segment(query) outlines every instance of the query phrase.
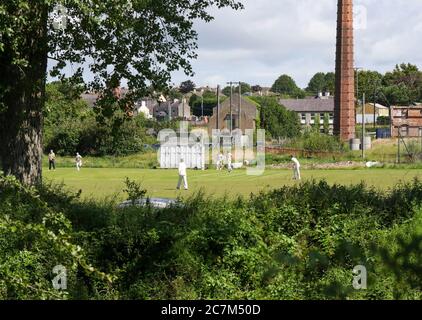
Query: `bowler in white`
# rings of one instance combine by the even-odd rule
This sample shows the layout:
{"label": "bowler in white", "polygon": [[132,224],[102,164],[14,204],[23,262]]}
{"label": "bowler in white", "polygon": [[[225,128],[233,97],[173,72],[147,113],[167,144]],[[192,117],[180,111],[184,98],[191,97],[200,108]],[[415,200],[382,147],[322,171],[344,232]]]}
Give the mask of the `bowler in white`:
{"label": "bowler in white", "polygon": [[185,190],[188,190],[187,171],[186,162],[185,164],[184,159],[181,159],[179,165],[178,172],[179,170],[179,180],[178,182],[177,189],[180,190],[181,184],[183,180]]}

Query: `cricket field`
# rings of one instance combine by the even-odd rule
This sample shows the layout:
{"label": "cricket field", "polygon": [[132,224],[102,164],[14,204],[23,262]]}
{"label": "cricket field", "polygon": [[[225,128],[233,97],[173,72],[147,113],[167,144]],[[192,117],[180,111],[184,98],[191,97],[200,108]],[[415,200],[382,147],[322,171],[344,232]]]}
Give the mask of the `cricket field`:
{"label": "cricket field", "polygon": [[[82,198],[91,198],[99,200],[114,196],[121,200],[127,199],[124,193],[124,181],[126,177],[142,183],[143,187],[147,190],[150,197],[164,197],[169,198],[186,197],[202,190],[208,195],[234,197],[238,195],[246,196],[255,193],[297,183],[292,180],[292,170],[267,169],[262,176],[248,176],[245,169],[231,172],[211,170],[203,171],[192,170],[188,172],[189,191],[179,191],[175,189],[178,179],[177,170],[128,169],[120,168],[84,168],[78,173],[75,168],[59,168],[55,171],[50,171],[44,167],[44,180],[58,184],[63,183],[68,190],[75,191],[82,190]],[[382,189],[388,189],[400,182],[409,182],[416,178],[422,179],[422,169],[357,169],[353,170],[302,170],[302,181],[313,179],[320,180],[325,179],[328,183],[346,185],[363,183]]]}

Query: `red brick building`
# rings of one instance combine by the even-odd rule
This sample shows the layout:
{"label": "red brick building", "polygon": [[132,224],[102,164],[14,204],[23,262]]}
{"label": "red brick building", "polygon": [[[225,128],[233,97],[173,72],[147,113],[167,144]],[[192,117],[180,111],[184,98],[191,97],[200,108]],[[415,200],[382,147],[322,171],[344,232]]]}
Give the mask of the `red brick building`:
{"label": "red brick building", "polygon": [[400,132],[402,137],[422,137],[422,104],[417,106],[396,106],[391,108],[391,119],[392,117],[391,126],[392,137],[398,137]]}

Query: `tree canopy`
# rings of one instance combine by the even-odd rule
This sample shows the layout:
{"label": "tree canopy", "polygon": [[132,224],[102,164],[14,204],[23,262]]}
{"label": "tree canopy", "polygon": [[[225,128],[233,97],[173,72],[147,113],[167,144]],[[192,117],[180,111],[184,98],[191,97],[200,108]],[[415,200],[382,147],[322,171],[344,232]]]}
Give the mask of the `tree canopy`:
{"label": "tree canopy", "polygon": [[185,81],[180,84],[179,90],[182,94],[186,94],[192,92],[196,87],[195,83],[193,81],[189,80]]}
{"label": "tree canopy", "polygon": [[275,97],[251,97],[252,100],[259,104],[260,118],[260,125],[261,129],[265,129],[268,137],[277,138],[293,138],[301,135],[301,127],[298,116],[295,112],[287,110],[284,106],[280,105]]}
{"label": "tree canopy", "polygon": [[[193,26],[195,20],[211,21],[213,17],[208,11],[211,7],[241,9],[243,4],[235,0],[120,0],[69,0],[65,2],[50,0],[11,0],[0,3],[0,63],[3,73],[0,83],[0,121],[7,124],[1,129],[0,138],[7,143],[0,147],[3,170],[8,174],[13,174],[27,184],[37,183],[41,180],[42,122],[41,112],[44,106],[47,66],[48,57],[53,65],[50,76],[65,79],[64,68],[72,69],[71,81],[78,84],[85,81],[86,89],[99,92],[101,98],[96,107],[98,121],[113,117],[116,110],[126,110],[128,104],[140,97],[168,88],[172,72],[182,70],[190,77],[193,73],[191,60],[196,58],[197,40],[198,35]],[[126,84],[130,91],[122,97],[114,91],[120,84]],[[85,73],[93,76],[84,78]],[[18,155],[14,150],[20,150]]]}
{"label": "tree canopy", "polygon": [[293,78],[288,75],[284,74],[285,75],[282,75],[276,80],[271,89],[273,92],[294,97],[302,97],[304,96],[304,92],[299,88]]}
{"label": "tree canopy", "polygon": [[335,88],[335,74],[332,72],[325,73],[321,72],[317,72],[311,79],[306,90],[309,93],[316,95],[321,92],[329,92],[333,94],[334,94]]}

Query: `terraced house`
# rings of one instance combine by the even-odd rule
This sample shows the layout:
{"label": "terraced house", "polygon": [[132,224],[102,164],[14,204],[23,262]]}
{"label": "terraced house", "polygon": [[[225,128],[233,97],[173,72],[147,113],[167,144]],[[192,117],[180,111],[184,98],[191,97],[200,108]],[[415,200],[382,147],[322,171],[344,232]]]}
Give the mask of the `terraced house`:
{"label": "terraced house", "polygon": [[324,119],[327,114],[329,121],[329,130],[332,135],[334,128],[334,98],[328,93],[322,94],[322,93],[317,96],[309,98],[301,99],[280,99],[279,103],[284,106],[289,110],[297,113],[301,124],[303,128],[307,128],[315,125],[315,120],[316,122],[319,116],[320,125],[320,130],[323,131],[324,127]]}

